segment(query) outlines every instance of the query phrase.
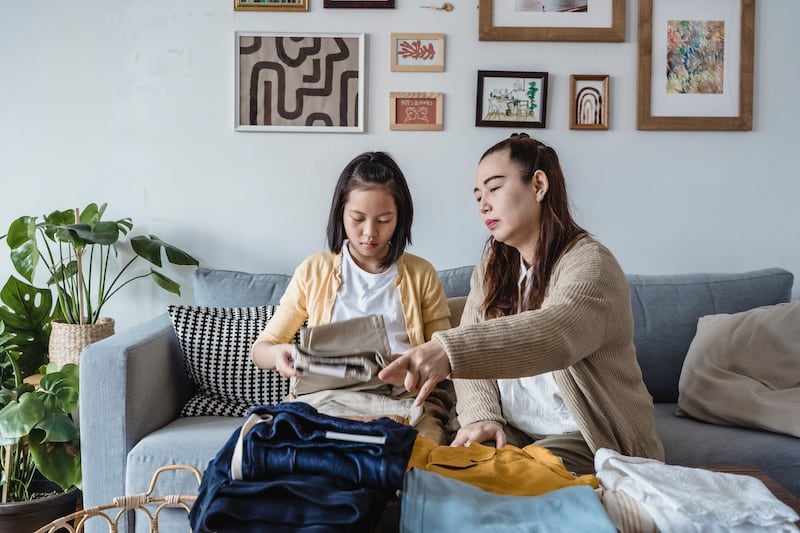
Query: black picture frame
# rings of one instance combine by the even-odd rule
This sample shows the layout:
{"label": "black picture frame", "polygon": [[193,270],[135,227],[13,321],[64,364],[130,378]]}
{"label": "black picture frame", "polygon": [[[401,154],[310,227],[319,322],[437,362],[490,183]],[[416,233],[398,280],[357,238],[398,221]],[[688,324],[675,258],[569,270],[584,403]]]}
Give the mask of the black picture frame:
{"label": "black picture frame", "polygon": [[324,0],[323,7],[326,8],[373,8],[377,9],[381,8],[388,9],[395,9],[395,0]]}
{"label": "black picture frame", "polygon": [[539,71],[501,71],[479,70],[477,78],[476,126],[493,127],[544,128],[546,124],[548,73]]}

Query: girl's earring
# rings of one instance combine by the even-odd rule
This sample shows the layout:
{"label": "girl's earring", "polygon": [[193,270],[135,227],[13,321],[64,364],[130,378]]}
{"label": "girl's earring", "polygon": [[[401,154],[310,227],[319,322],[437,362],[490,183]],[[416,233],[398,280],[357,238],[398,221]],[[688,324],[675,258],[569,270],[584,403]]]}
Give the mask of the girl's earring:
{"label": "girl's earring", "polygon": [[392,246],[392,242],[390,239],[387,244],[389,248],[390,247]]}

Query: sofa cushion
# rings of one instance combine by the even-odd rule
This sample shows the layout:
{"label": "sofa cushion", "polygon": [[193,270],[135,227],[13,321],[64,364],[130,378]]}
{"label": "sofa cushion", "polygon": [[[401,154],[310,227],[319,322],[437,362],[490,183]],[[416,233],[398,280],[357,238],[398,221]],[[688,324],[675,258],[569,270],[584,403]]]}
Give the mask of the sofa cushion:
{"label": "sofa cushion", "polygon": [[712,423],[758,428],[800,437],[800,301],[758,308],[735,314],[710,315],[700,318],[695,336],[688,351],[679,380],[679,413]]}
{"label": "sofa cushion", "polygon": [[272,273],[256,274],[244,272],[199,267],[193,272],[194,300],[196,305],[211,307],[243,307],[273,305],[277,305],[291,278],[289,275]]}
{"label": "sofa cushion", "polygon": [[789,302],[793,280],[792,273],[780,268],[770,268],[751,272],[723,274],[628,275],[634,321],[634,342],[645,383],[656,402],[678,402],[678,382],[684,359],[695,333],[698,319],[704,315],[724,313],[735,313],[762,306]]}
{"label": "sofa cushion", "polygon": [[440,270],[438,272],[445,293],[448,298],[455,297],[467,296],[470,289],[470,281],[474,268],[473,264],[470,266],[464,266],[450,269]]}
{"label": "sofa cushion", "polygon": [[168,311],[181,347],[187,372],[197,387],[196,393],[182,409],[181,416],[200,416],[204,415],[241,416],[253,405],[279,403],[289,390],[289,380],[283,377],[276,371],[259,369],[250,358],[250,346],[272,317],[274,306],[226,308],[170,305]]}

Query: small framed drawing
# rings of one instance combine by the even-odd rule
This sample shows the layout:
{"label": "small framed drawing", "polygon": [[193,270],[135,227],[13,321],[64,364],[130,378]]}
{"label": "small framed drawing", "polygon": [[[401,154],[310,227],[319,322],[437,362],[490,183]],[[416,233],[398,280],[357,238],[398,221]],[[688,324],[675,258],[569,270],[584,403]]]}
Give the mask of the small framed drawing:
{"label": "small framed drawing", "polygon": [[365,34],[235,32],[235,130],[242,131],[352,132],[364,132],[364,50]]}
{"label": "small framed drawing", "polygon": [[309,5],[309,0],[234,0],[234,10],[239,11],[308,11]]}
{"label": "small framed drawing", "polygon": [[548,72],[492,71],[484,71],[478,70],[476,126],[503,127],[546,128],[546,111]]}
{"label": "small framed drawing", "polygon": [[393,9],[395,6],[395,0],[324,0],[323,7],[326,8],[388,8]]}
{"label": "small framed drawing", "polygon": [[701,1],[639,0],[637,122],[638,130],[752,130],[754,51],[755,0],[705,0]]}
{"label": "small framed drawing", "polygon": [[391,33],[391,71],[408,71],[439,72],[444,71],[445,63],[445,35],[437,33]]}
{"label": "small framed drawing", "polygon": [[608,130],[609,126],[609,75],[570,75],[570,129],[579,130]]}
{"label": "small framed drawing", "polygon": [[390,92],[390,130],[419,130],[438,131],[443,130],[443,93],[434,92],[430,93],[422,92]]}

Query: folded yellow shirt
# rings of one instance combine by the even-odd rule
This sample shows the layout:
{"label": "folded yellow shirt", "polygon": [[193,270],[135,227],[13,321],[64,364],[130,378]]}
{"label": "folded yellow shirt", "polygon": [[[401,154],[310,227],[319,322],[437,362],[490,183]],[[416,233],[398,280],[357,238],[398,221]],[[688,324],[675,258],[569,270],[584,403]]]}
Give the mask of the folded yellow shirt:
{"label": "folded yellow shirt", "polygon": [[416,468],[433,472],[443,476],[471,484],[489,492],[500,495],[535,496],[566,487],[577,485],[588,485],[594,488],[599,488],[599,482],[594,475],[588,474],[576,477],[565,468],[561,460],[548,449],[534,444],[519,448],[510,444],[499,449],[475,443],[467,447],[454,447],[439,445],[427,437],[417,436],[406,471]]}

